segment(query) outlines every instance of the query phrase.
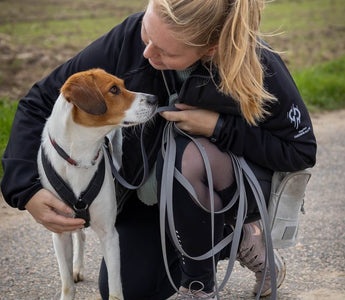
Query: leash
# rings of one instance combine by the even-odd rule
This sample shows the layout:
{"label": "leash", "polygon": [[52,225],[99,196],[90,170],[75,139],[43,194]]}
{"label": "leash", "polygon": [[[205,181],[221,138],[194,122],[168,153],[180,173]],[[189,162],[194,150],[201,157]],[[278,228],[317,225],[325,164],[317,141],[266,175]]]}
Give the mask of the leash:
{"label": "leash", "polygon": [[139,184],[138,185],[134,185],[125,180],[119,173],[117,169],[115,167],[110,151],[110,141],[108,137],[105,137],[105,141],[104,144],[109,161],[110,161],[111,169],[113,176],[121,185],[130,190],[135,190],[141,187],[145,182],[148,176],[149,172],[149,168],[147,156],[145,149],[143,140],[145,139],[143,137],[144,133],[145,125],[143,124],[141,128],[140,143],[141,152],[142,156],[143,168],[143,176]]}
{"label": "leash", "polygon": [[52,165],[49,161],[45,153],[43,147],[41,150],[41,159],[44,170],[48,180],[62,200],[72,208],[75,212],[75,217],[84,219],[86,223],[85,222],[85,227],[89,227],[90,223],[90,219],[89,208],[95,198],[98,194],[103,184],[105,175],[105,160],[104,155],[100,162],[97,169],[85,191],[82,192],[78,198],[75,195],[71,188],[62,178],[55,170]]}
{"label": "leash", "polygon": [[[228,153],[232,161],[237,188],[236,192],[230,202],[222,209],[216,212],[214,208],[214,195],[211,188],[209,191],[209,197],[211,204],[210,210],[201,204],[193,187],[183,175],[175,168],[176,150],[175,135],[180,134],[186,136],[195,144],[203,159],[206,171],[208,186],[213,186],[213,179],[210,164],[206,152],[203,147],[196,139],[179,129],[174,122],[168,121],[164,127],[162,141],[161,150],[163,157],[163,169],[161,182],[160,201],[159,205],[160,213],[160,230],[163,259],[167,275],[171,284],[177,293],[181,294],[175,284],[170,273],[167,256],[166,245],[166,223],[168,223],[171,236],[175,247],[185,256],[193,260],[204,260],[212,257],[215,287],[215,291],[209,298],[216,297],[219,299],[219,292],[224,288],[230,277],[233,270],[237,255],[241,237],[242,229],[247,212],[247,198],[244,181],[246,179],[254,195],[261,217],[262,227],[266,248],[266,255],[264,271],[264,275],[256,299],[259,299],[261,293],[268,268],[269,268],[271,280],[271,299],[276,299],[277,293],[276,273],[272,241],[266,204],[260,185],[256,177],[246,162],[243,157],[238,157],[230,152]],[[198,256],[191,256],[183,249],[178,240],[175,227],[173,215],[173,184],[174,178],[188,191],[202,209],[209,213],[211,217],[212,244],[210,250],[203,254]],[[237,216],[234,230],[222,240],[215,244],[214,235],[214,218],[215,214],[221,214],[232,208],[238,202]],[[148,163],[143,141],[143,134],[145,127],[144,123],[141,129],[140,144],[143,162],[143,177],[141,181],[138,185],[133,185],[127,182],[118,172],[113,164],[111,164],[112,168],[113,176],[125,187],[132,190],[137,189],[143,185],[149,172],[148,167]],[[216,275],[216,266],[215,255],[225,248],[230,242],[231,244],[228,265],[225,275],[220,285],[218,286]],[[180,111],[175,106],[164,106],[158,108],[156,113],[167,111]],[[112,159],[110,151],[106,151],[110,160]],[[107,139],[106,145],[110,142]]]}
{"label": "leash", "polygon": [[[149,172],[149,165],[147,156],[144,144],[144,138],[145,122],[141,127],[140,142],[140,146],[143,165],[143,175],[141,180],[139,184],[135,185],[131,184],[120,175],[118,170],[115,168],[112,157],[110,151],[110,141],[108,137],[105,137],[105,140],[104,145],[107,151],[106,152],[111,163],[111,169],[113,176],[121,185],[130,190],[135,190],[140,188],[145,182],[148,176]],[[158,108],[157,107],[156,113],[158,113],[166,111],[179,111],[179,109],[175,107],[171,106],[163,106]]]}
{"label": "leash", "polygon": [[[161,239],[163,258],[167,274],[170,281],[176,292],[180,293],[174,283],[169,270],[166,247],[166,221],[168,222],[170,233],[175,246],[182,254],[191,259],[196,260],[204,260],[212,257],[214,272],[216,275],[216,270],[215,255],[232,242],[227,269],[223,280],[219,286],[215,275],[215,291],[210,297],[216,297],[219,299],[219,292],[223,289],[230,277],[235,263],[239,247],[242,229],[247,212],[247,197],[244,182],[245,178],[249,184],[255,197],[261,217],[266,248],[266,256],[263,280],[262,280],[257,297],[259,300],[268,266],[271,274],[272,299],[276,299],[276,292],[277,288],[274,256],[268,216],[265,199],[260,186],[254,174],[244,159],[229,152],[233,164],[235,179],[238,187],[235,194],[227,206],[221,210],[216,212],[214,210],[214,195],[211,188],[209,191],[209,197],[211,204],[211,210],[208,209],[201,204],[192,186],[188,181],[175,167],[176,149],[175,134],[180,134],[186,136],[195,144],[203,159],[206,171],[208,186],[213,186],[212,174],[211,169],[207,155],[201,144],[191,136],[179,129],[174,122],[167,122],[164,131],[162,142],[162,154],[164,159],[160,195],[160,223]],[[182,247],[178,241],[173,216],[173,202],[172,195],[173,183],[174,177],[185,188],[196,201],[200,207],[211,215],[212,245],[211,249],[204,254],[194,257],[188,254]],[[238,203],[238,208],[235,227],[233,232],[216,244],[214,240],[214,215],[223,213],[232,208],[237,201]]]}

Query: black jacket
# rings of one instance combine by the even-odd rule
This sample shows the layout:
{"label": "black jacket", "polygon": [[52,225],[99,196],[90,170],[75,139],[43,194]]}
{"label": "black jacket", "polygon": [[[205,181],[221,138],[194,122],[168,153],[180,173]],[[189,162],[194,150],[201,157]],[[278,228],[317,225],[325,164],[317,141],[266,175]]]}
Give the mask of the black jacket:
{"label": "black jacket", "polygon": [[[4,198],[11,206],[23,209],[30,198],[42,188],[38,176],[36,159],[43,127],[59,94],[59,90],[67,78],[74,73],[92,68],[101,68],[125,80],[126,87],[130,90],[158,95],[160,105],[166,105],[168,97],[163,81],[161,72],[154,69],[142,55],[144,47],[140,37],[140,30],[143,13],[139,13],[129,17],[121,24],[91,44],[73,58],[57,68],[48,76],[34,85],[27,95],[19,103],[7,148],[2,159],[4,171],[1,187]],[[280,100],[269,107],[271,115],[258,126],[249,126],[239,112],[238,106],[234,100],[219,93],[207,70],[200,64],[180,88],[176,88],[171,71],[165,71],[171,93],[178,89],[180,101],[192,105],[217,111],[225,114],[225,121],[218,143],[221,149],[225,149],[267,168],[274,170],[295,171],[315,165],[316,143],[309,114],[287,69],[278,55],[266,50],[262,50],[262,59],[265,69],[265,88]],[[128,129],[125,135],[123,147],[123,164],[124,176],[132,183],[140,179],[141,162],[139,156],[138,132]],[[146,129],[145,142],[151,164],[155,161],[160,142],[163,120],[160,116],[156,116],[154,121]]]}

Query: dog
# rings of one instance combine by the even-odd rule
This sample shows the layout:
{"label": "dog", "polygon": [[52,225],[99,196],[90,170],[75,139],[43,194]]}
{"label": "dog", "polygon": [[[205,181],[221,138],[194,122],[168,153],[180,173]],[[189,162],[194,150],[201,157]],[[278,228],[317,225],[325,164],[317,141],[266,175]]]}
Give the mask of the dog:
{"label": "dog", "polygon": [[[92,69],[77,73],[68,78],[61,88],[59,96],[43,129],[41,143],[37,158],[39,173],[43,187],[54,193],[56,197],[72,206],[75,212],[74,216],[84,218],[97,235],[101,243],[108,272],[109,294],[109,299],[123,300],[123,295],[120,274],[120,260],[119,237],[114,225],[117,211],[115,189],[111,169],[111,162],[104,146],[104,140],[106,135],[120,136],[114,133],[124,127],[133,126],[148,121],[155,113],[158,99],[152,95],[133,92],[126,89],[122,80],[100,69]],[[60,300],[66,300],[73,299],[75,294],[74,282],[83,281],[83,257],[85,237],[84,231],[80,230],[72,233],[66,232],[61,234],[53,233],[53,243],[58,262],[62,285]],[[94,200],[86,198],[93,195]],[[99,191],[94,191],[97,185]]]}

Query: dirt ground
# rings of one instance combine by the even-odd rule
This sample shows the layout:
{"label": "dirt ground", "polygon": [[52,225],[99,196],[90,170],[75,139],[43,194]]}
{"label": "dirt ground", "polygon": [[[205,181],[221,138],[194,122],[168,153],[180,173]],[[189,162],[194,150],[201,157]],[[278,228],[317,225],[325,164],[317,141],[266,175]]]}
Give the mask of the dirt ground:
{"label": "dirt ground", "polygon": [[[345,240],[345,188],[344,184],[345,156],[345,110],[312,115],[315,133],[318,141],[318,153],[317,162],[307,191],[305,204],[306,214],[301,217],[299,241],[295,247],[281,250],[287,264],[287,276],[283,285],[278,292],[278,299],[287,300],[340,300],[345,299],[345,262],[344,258]],[[50,233],[34,221],[28,213],[11,208],[0,198],[0,218],[1,222],[0,233],[0,300],[13,300],[54,299],[60,287],[60,281]],[[101,258],[99,243],[91,230],[87,230],[86,267],[86,277],[85,281],[77,285],[77,299],[99,300],[97,282],[99,265]],[[252,273],[236,264],[234,272],[221,295],[221,299],[225,300],[246,299],[253,299],[251,291],[255,281]],[[221,280],[226,266],[226,260],[219,263],[218,274]]]}
{"label": "dirt ground", "polygon": [[1,66],[0,70],[1,80],[0,85],[1,89],[0,96],[6,96],[13,101],[18,100],[25,95],[25,94],[36,81],[47,75],[57,66],[66,61],[66,58],[71,57],[77,53],[77,49],[71,48],[63,48],[56,52],[56,49],[45,49],[41,47],[29,45],[27,46],[18,46],[12,41],[13,37],[0,33],[0,62]]}

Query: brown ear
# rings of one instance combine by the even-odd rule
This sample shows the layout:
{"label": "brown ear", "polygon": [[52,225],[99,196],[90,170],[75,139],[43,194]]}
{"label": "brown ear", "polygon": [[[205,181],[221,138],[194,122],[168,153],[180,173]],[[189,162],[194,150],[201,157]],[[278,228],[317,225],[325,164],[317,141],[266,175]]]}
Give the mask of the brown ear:
{"label": "brown ear", "polygon": [[95,83],[94,79],[92,74],[81,74],[77,73],[70,77],[62,87],[61,91],[66,100],[72,103],[85,112],[94,115],[102,115],[106,113],[107,107],[103,96],[101,92]]}

